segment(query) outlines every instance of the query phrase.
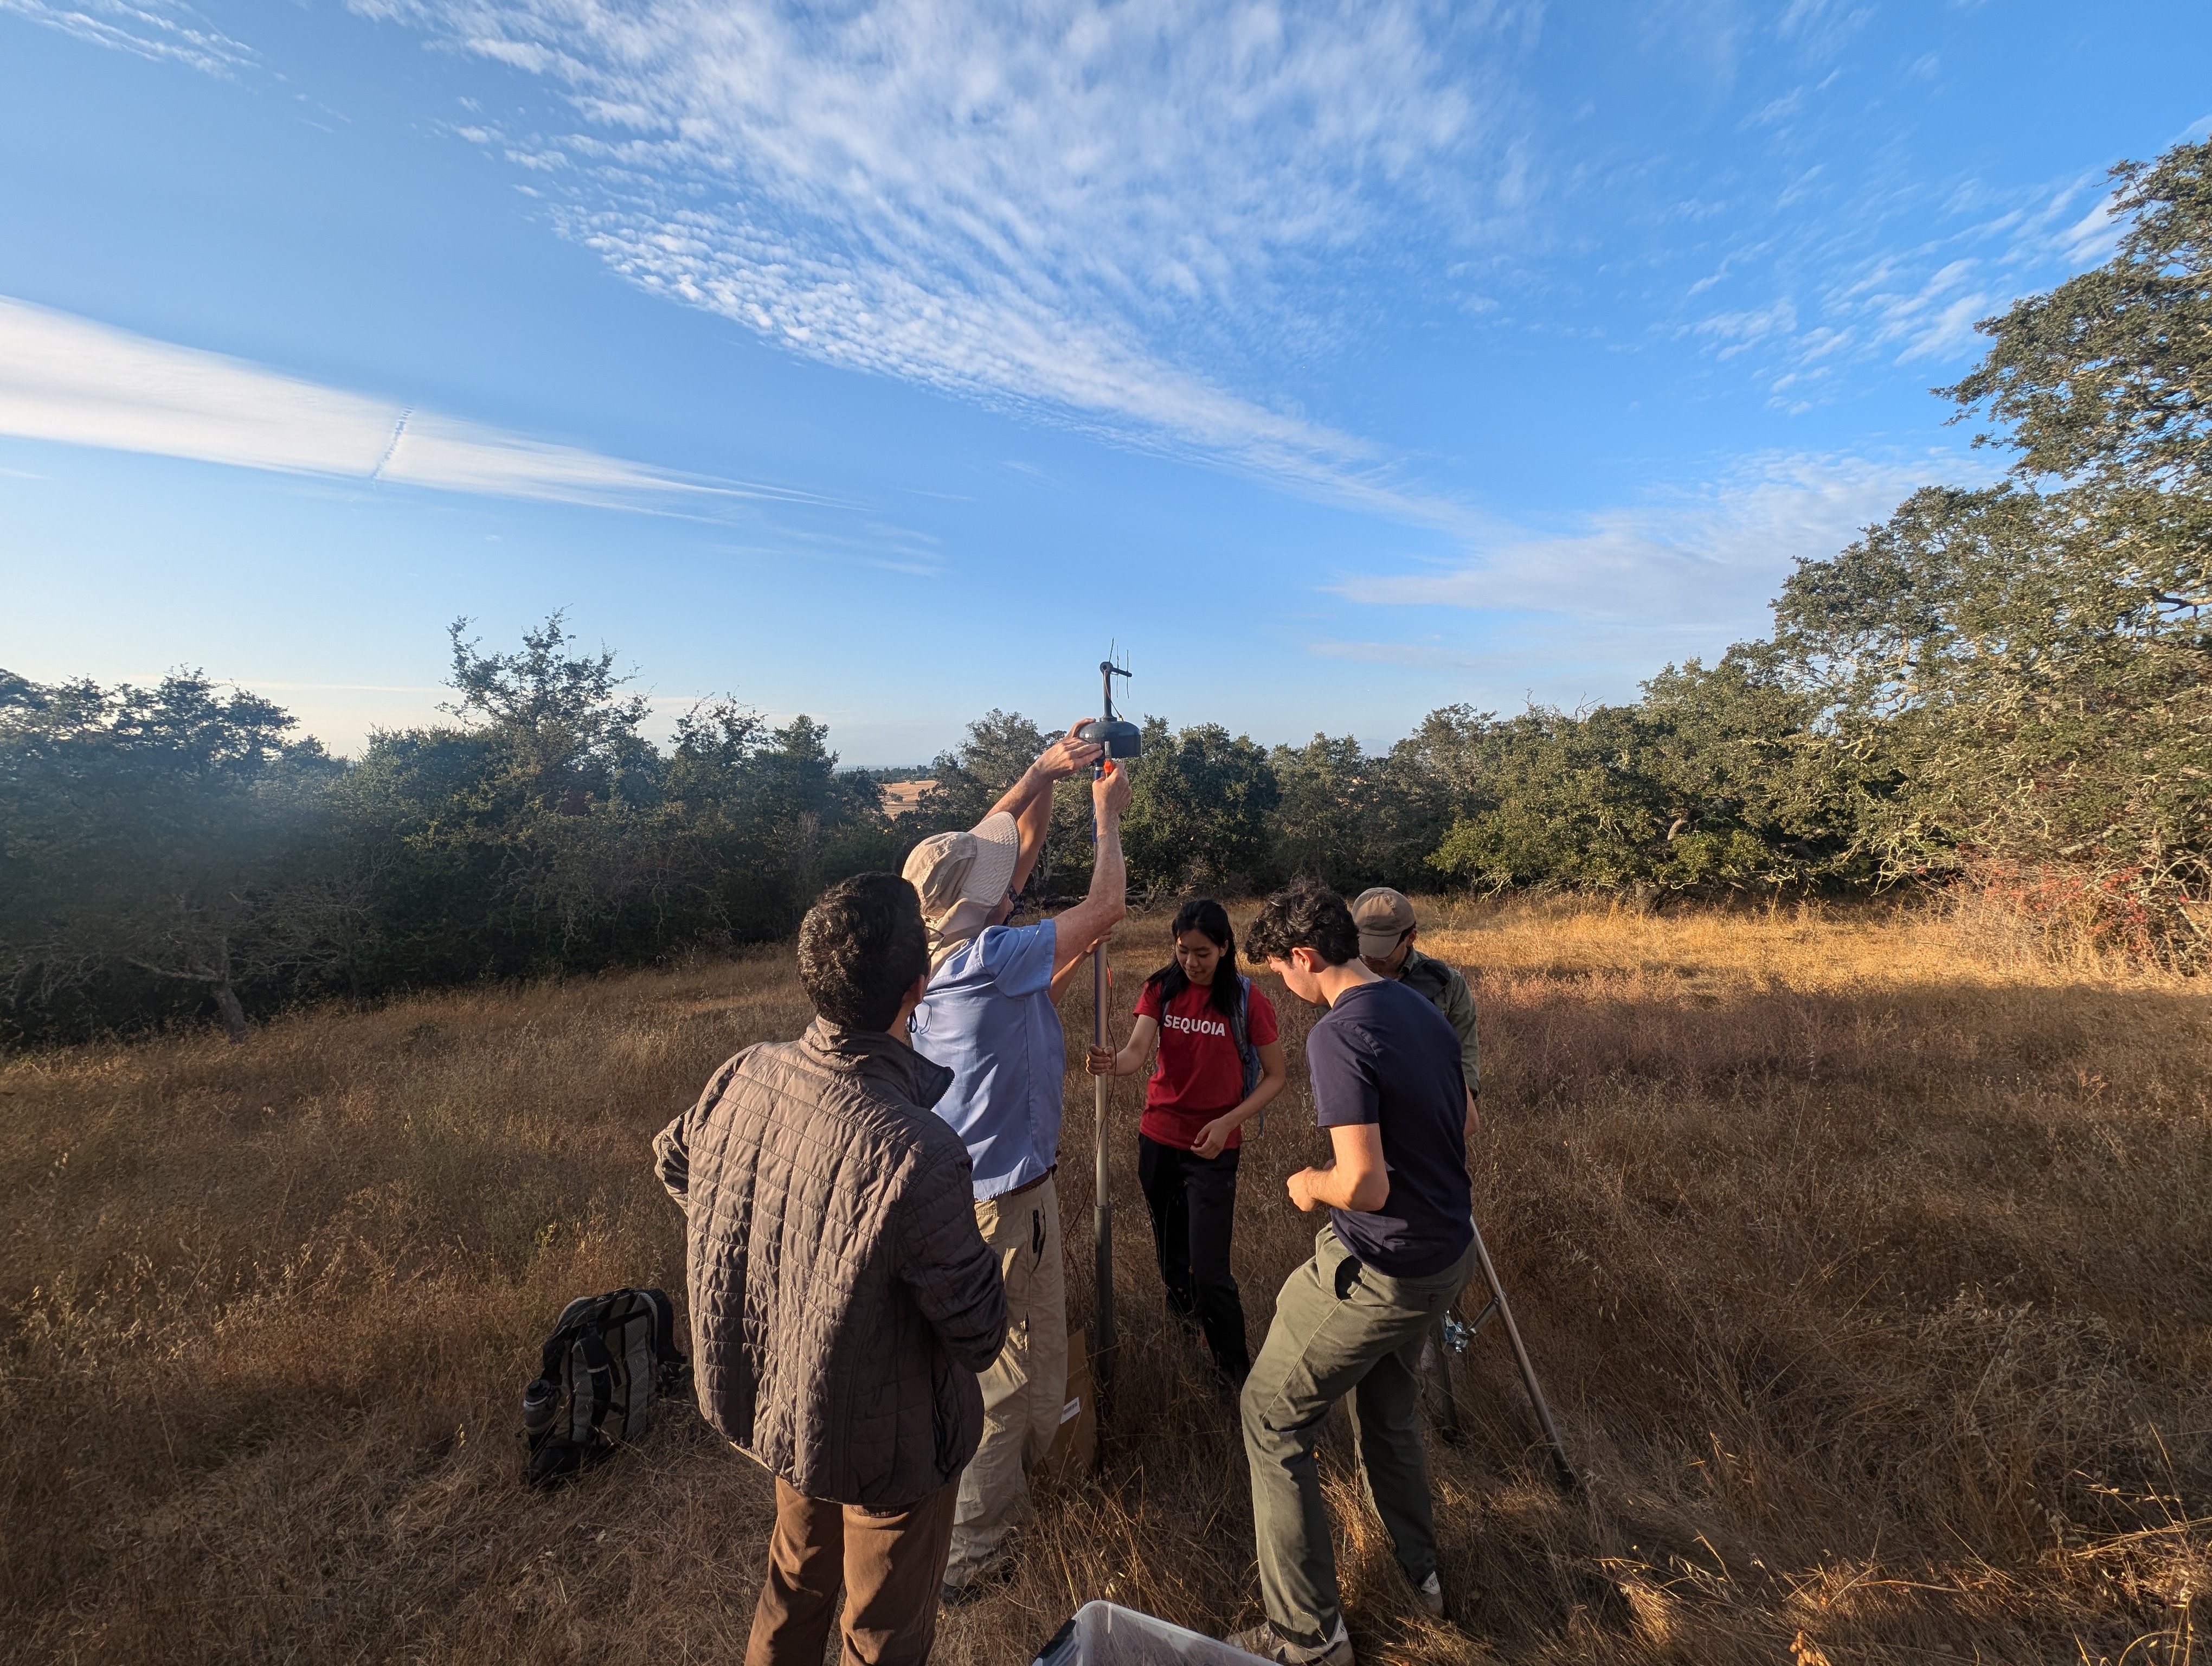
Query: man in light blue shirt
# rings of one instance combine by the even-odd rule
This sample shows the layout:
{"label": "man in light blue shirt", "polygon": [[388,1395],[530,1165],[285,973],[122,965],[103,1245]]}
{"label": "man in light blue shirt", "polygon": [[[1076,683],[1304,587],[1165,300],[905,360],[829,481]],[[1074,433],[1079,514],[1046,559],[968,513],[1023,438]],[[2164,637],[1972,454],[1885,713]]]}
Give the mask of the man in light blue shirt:
{"label": "man in light blue shirt", "polygon": [[961,1482],[943,1596],[949,1603],[965,1600],[1004,1566],[1002,1547],[1028,1504],[1028,1474],[1048,1452],[1061,1412],[1067,1366],[1062,1241],[1053,1170],[1057,1157],[1067,1053],[1055,1004],[1081,960],[1126,913],[1126,873],[1119,830],[1130,791],[1127,773],[1110,764],[1091,792],[1099,838],[1087,897],[1055,918],[1019,928],[1005,925],[1042,849],[1049,823],[1054,784],[1094,763],[1100,749],[1071,733],[1048,749],[973,830],[932,836],[910,854],[902,871],[920,895],[930,935],[933,976],[911,1026],[915,1049],[955,1073],[954,1085],[934,1108],[966,1143],[971,1158],[978,1229],[1000,1264],[1006,1291],[1010,1331],[997,1363],[980,1378],[986,1410],[982,1440]]}
{"label": "man in light blue shirt", "polygon": [[954,1071],[956,1082],[937,1110],[969,1145],[978,1201],[1010,1194],[1043,1178],[1055,1160],[1062,1110],[1064,1043],[1061,1024],[1050,994],[1060,921],[1049,920],[1024,928],[994,925],[954,950],[932,977],[927,996],[915,1016],[914,1037],[932,1059]]}

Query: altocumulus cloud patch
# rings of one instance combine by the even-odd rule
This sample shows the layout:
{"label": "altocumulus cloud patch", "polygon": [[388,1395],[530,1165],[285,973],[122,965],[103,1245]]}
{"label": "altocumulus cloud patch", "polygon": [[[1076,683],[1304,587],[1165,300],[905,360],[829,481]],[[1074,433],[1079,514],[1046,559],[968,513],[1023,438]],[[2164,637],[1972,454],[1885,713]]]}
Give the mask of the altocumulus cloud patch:
{"label": "altocumulus cloud patch", "polygon": [[1197,451],[1376,510],[1448,525],[1455,511],[1401,494],[1373,447],[1247,392],[1246,366],[1321,348],[1334,328],[1300,275],[1370,246],[1474,235],[1505,193],[1493,111],[1512,95],[1481,79],[1463,45],[1499,28],[1494,9],[1411,5],[1199,8],[1150,0],[1106,9],[1070,3],[947,8],[905,0],[808,16],[762,3],[623,5],[586,0],[354,0],[357,10],[404,21],[558,86],[583,119],[580,131],[547,137],[471,126],[464,135],[527,166],[566,229],[640,283],[736,319],[801,353],[1170,447]]}

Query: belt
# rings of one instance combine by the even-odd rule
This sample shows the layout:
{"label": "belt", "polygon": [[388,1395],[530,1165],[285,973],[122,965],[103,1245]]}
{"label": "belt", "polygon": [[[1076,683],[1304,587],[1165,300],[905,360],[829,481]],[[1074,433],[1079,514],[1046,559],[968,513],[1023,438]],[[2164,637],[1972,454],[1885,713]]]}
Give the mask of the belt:
{"label": "belt", "polygon": [[1000,1195],[993,1201],[1000,1201],[1021,1195],[1036,1189],[1051,1179],[1057,1168],[1056,1164],[1048,1168],[1045,1173],[1030,1181]]}

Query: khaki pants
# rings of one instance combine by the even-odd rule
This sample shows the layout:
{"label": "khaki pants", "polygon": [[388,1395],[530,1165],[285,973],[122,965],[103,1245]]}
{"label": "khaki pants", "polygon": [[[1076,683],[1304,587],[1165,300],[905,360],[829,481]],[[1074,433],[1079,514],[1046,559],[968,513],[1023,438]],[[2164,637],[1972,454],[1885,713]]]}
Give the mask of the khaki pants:
{"label": "khaki pants", "polygon": [[957,1491],[952,1483],[900,1511],[878,1511],[806,1498],[780,1478],[776,1481],[777,1514],[770,1541],[767,1578],[757,1606],[745,1657],[746,1666],[821,1666],[841,1588],[844,1593],[840,1666],[921,1666],[928,1659],[936,1632],[939,1591]]}
{"label": "khaki pants", "polygon": [[1004,1280],[1009,1321],[1008,1338],[996,1362],[978,1378],[985,1408],[981,1444],[960,1480],[945,1584],[957,1589],[988,1566],[1029,1505],[1028,1475],[1049,1452],[1063,1408],[1067,1365],[1062,1237],[1054,1181],[1049,1177],[1031,1189],[975,1205],[978,1230],[998,1262]]}
{"label": "khaki pants", "polygon": [[1473,1274],[1473,1247],[1452,1268],[1425,1279],[1392,1279],[1362,1268],[1326,1226],[1316,1237],[1315,1256],[1292,1274],[1279,1292],[1274,1319],[1241,1395],[1242,1426],[1250,1474],[1263,1603],[1271,1623],[1291,1640],[1318,1645],[1334,1633],[1341,1614],[1331,1538],[1314,1453],[1322,1425],[1336,1400],[1352,1394],[1352,1421],[1363,1483],[1409,1579],[1417,1585],[1437,1568],[1432,1509],[1421,1433],[1418,1366],[1426,1337]]}

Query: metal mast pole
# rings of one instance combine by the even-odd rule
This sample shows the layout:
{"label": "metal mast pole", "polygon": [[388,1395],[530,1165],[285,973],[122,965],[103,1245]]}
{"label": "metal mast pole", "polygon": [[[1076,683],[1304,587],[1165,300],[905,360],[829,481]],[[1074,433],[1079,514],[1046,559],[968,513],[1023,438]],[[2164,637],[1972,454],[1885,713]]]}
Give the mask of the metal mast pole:
{"label": "metal mast pole", "polygon": [[[1116,1346],[1112,1272],[1112,1230],[1109,1162],[1109,1077],[1094,1076],[1095,1147],[1094,1224],[1096,1295],[1094,1381],[1103,1409],[1110,1405]],[[1094,1046],[1105,1046],[1108,978],[1105,942],[1103,939],[1094,947]],[[1111,686],[1113,670],[1111,659],[1101,665],[1103,700],[1101,720],[1110,725],[1113,716]],[[1104,777],[1109,760],[1103,749],[1094,767],[1094,781]],[[1097,815],[1094,806],[1094,854],[1100,838]]]}
{"label": "metal mast pole", "polygon": [[[1096,1287],[1094,1389],[1103,1417],[1110,1408],[1117,1344],[1112,1282],[1112,1238],[1108,1116],[1109,1090],[1106,1076],[1094,1077],[1095,1160],[1094,1206]],[[1141,733],[1136,725],[1114,718],[1111,679],[1131,673],[1114,664],[1109,648],[1109,658],[1100,664],[1103,695],[1101,716],[1077,730],[1079,739],[1097,744],[1102,750],[1094,769],[1094,786],[1110,768],[1123,767],[1114,761],[1137,757],[1141,753]],[[1094,1047],[1106,1046],[1109,974],[1103,938],[1093,945]],[[1093,830],[1094,865],[1101,832],[1094,800]]]}

